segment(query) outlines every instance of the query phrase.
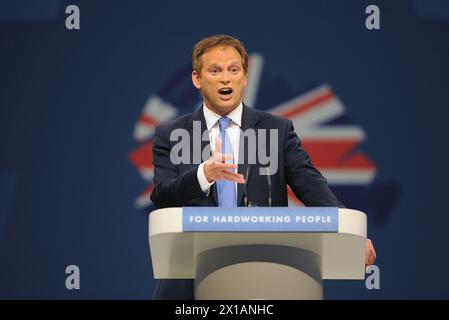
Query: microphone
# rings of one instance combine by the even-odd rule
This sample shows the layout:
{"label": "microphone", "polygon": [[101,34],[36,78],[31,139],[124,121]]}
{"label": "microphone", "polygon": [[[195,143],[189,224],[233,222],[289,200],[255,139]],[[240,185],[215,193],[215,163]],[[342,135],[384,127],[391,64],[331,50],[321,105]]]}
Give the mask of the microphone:
{"label": "microphone", "polygon": [[247,207],[248,207],[247,191],[247,187],[249,171],[249,166],[247,166],[246,171],[245,181],[244,188],[244,206]]}
{"label": "microphone", "polygon": [[271,207],[272,205],[272,191],[271,180],[271,176],[269,170],[269,168],[267,168],[267,175],[268,191],[268,206]]}
{"label": "microphone", "polygon": [[258,206],[254,203],[250,201],[248,201],[247,192],[247,186],[249,175],[249,166],[247,166],[246,171],[245,181],[244,188],[244,206],[247,207],[256,207]]}

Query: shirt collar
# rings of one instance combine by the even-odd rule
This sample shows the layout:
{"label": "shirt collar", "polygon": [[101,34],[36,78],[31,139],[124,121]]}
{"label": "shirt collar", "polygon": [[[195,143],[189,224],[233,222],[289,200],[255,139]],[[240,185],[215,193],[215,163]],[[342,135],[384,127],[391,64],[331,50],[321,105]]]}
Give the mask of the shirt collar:
{"label": "shirt collar", "polygon": [[[203,104],[203,113],[205,118],[207,129],[210,130],[217,122],[222,116],[216,113],[207,107],[207,106],[204,101]],[[234,123],[241,127],[241,123],[243,107],[242,101],[238,107],[226,115],[226,117],[230,118]]]}

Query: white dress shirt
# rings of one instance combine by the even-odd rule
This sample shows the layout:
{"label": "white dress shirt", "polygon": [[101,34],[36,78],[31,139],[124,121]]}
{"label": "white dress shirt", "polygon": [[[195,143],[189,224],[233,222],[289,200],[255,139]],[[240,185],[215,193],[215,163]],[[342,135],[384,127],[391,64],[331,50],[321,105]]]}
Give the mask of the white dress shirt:
{"label": "white dress shirt", "polygon": [[[234,163],[237,163],[239,148],[240,130],[242,117],[243,105],[241,102],[238,107],[225,116],[230,118],[231,122],[227,128],[226,132],[230,141],[233,152],[234,159]],[[211,150],[215,150],[216,137],[220,137],[220,130],[218,121],[222,116],[214,112],[207,107],[205,103],[203,103],[203,111],[209,136]],[[215,182],[208,182],[204,172],[204,162],[198,166],[197,177],[200,185],[203,192],[208,193],[211,187]],[[237,183],[235,183],[236,191],[237,193]]]}

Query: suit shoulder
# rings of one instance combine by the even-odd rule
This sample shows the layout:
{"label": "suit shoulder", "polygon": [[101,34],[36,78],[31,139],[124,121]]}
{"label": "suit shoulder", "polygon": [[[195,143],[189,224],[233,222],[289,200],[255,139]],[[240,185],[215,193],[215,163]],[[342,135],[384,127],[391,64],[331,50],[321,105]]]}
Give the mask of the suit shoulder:
{"label": "suit shoulder", "polygon": [[187,128],[192,120],[192,114],[187,114],[179,117],[175,119],[169,120],[162,123],[157,126],[156,130],[161,130],[165,132],[167,131],[170,132],[175,129],[180,128]]}
{"label": "suit shoulder", "polygon": [[273,125],[277,127],[287,127],[290,122],[290,120],[282,117],[280,116],[274,115],[264,111],[259,110],[255,110],[261,122],[268,125]]}

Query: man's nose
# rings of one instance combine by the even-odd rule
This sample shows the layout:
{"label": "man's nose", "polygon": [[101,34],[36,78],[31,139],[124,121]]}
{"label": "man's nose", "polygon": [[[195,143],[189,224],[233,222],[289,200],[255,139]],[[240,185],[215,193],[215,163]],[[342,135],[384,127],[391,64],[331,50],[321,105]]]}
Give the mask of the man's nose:
{"label": "man's nose", "polygon": [[223,83],[229,83],[231,81],[230,78],[228,71],[224,71],[222,74],[222,76],[220,80]]}

